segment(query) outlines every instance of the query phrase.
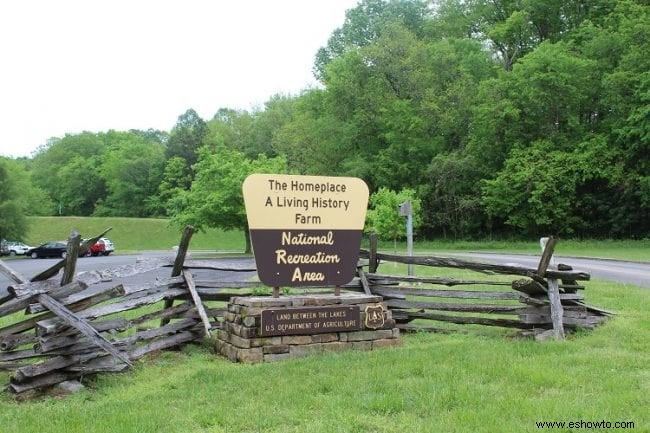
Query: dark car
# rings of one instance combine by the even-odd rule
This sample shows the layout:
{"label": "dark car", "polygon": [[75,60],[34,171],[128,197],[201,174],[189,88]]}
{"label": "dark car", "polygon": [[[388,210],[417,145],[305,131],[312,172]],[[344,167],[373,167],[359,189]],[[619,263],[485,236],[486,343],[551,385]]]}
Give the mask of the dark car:
{"label": "dark car", "polygon": [[25,254],[30,256],[34,259],[38,258],[59,257],[64,258],[66,255],[67,245],[63,242],[48,242],[36,247],[31,249]]}

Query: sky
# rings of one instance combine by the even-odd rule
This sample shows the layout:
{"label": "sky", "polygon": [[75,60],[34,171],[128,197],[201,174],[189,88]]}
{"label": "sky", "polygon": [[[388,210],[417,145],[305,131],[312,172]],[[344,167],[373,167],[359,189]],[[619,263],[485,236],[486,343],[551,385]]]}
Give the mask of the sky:
{"label": "sky", "polygon": [[275,94],[295,95],[318,84],[312,73],[316,51],[325,45],[332,32],[343,24],[346,10],[355,7],[358,0],[22,0],[0,2],[0,156],[16,157],[29,156],[50,138],[87,131],[102,132],[110,130],[148,129],[171,130],[181,114],[192,107],[205,121],[211,119],[220,107],[248,110],[260,109]]}

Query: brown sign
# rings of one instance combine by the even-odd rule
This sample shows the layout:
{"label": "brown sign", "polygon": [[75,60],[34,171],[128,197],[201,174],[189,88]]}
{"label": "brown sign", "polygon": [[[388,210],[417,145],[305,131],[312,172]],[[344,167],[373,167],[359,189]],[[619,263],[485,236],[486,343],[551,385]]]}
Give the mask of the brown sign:
{"label": "brown sign", "polygon": [[335,306],[331,307],[316,307],[294,308],[275,309],[261,310],[261,336],[289,335],[304,335],[333,332],[352,331],[361,329],[360,310],[358,306]]}
{"label": "brown sign", "polygon": [[383,306],[379,305],[374,307],[370,306],[367,306],[364,311],[365,313],[365,327],[372,329],[377,329],[383,327],[385,322],[384,319],[384,311]]}
{"label": "brown sign", "polygon": [[244,181],[243,190],[251,239],[260,279],[265,284],[271,286],[339,286],[347,283],[353,278],[355,273],[368,199],[368,187],[362,180],[357,178],[283,175],[275,174],[253,174]]}

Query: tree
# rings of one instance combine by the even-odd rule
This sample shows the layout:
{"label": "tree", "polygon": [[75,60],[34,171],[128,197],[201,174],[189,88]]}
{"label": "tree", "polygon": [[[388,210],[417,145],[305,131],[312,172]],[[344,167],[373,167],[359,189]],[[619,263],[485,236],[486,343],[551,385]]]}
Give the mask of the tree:
{"label": "tree", "polygon": [[437,235],[442,234],[445,239],[450,235],[455,239],[466,238],[479,235],[484,227],[485,216],[482,209],[480,200],[481,196],[480,183],[485,174],[481,166],[481,161],[460,151],[436,155],[427,169],[427,181],[420,187],[419,194],[423,203],[423,224],[426,228],[427,235]]}
{"label": "tree", "polygon": [[325,93],[319,89],[313,89],[305,92],[294,100],[291,109],[291,116],[273,133],[272,146],[274,153],[284,155],[288,162],[288,168],[293,172],[304,174],[323,175],[349,175],[347,164],[353,156],[349,148],[351,140],[351,125],[338,118],[329,110]]}
{"label": "tree", "polygon": [[18,184],[12,176],[11,171],[9,167],[10,163],[8,159],[0,156],[0,240],[5,239],[20,240],[24,238],[27,230],[27,222],[24,212],[24,204],[19,200],[20,192],[17,188]]}
{"label": "tree", "polygon": [[344,24],[332,33],[326,46],[319,49],[316,55],[314,70],[315,77],[323,79],[327,76],[327,65],[335,59],[349,52],[368,45],[380,37],[388,23],[399,23],[411,31],[419,35],[423,33],[425,19],[428,15],[427,1],[418,0],[396,0],[392,1],[378,0],[361,0],[356,7],[347,11]]}
{"label": "tree", "polygon": [[603,136],[591,136],[570,151],[558,149],[549,140],[536,142],[528,149],[514,149],[502,171],[492,180],[485,181],[482,190],[482,202],[489,217],[518,229],[525,235],[536,236],[550,233],[568,236],[617,236],[643,233],[648,227],[647,220],[638,219],[643,214],[632,209],[642,206],[639,197],[626,192],[625,185],[627,177],[622,163],[619,149],[611,147]]}
{"label": "tree", "polygon": [[35,185],[45,191],[55,204],[57,215],[75,215],[86,216],[92,214],[96,201],[104,197],[105,193],[105,185],[98,171],[102,156],[108,147],[111,140],[117,133],[110,132],[101,134],[86,132],[78,134],[68,134],[62,138],[53,139],[35,155],[30,165],[31,177]]}
{"label": "tree", "polygon": [[15,186],[15,191],[21,192],[14,198],[20,202],[20,206],[23,210],[25,215],[30,216],[44,216],[53,214],[55,207],[47,192],[36,186],[32,180],[32,173],[30,170],[31,160],[27,159],[20,158],[16,159],[6,159],[8,172]]}
{"label": "tree", "polygon": [[370,196],[369,203],[369,208],[366,218],[366,232],[375,232],[379,238],[388,239],[392,239],[396,248],[396,243],[397,239],[402,239],[406,237],[405,224],[405,217],[399,214],[399,205],[409,200],[411,204],[414,231],[421,225],[421,201],[416,197],[414,189],[404,189],[398,192],[382,187]]}
{"label": "tree", "polygon": [[[204,140],[208,133],[208,128],[206,122],[192,109],[188,109],[185,113],[180,116],[170,134],[165,153],[165,158],[168,160],[174,157],[181,157],[186,163],[184,172],[182,176],[183,180],[194,176],[193,165],[198,161],[198,150],[204,144]],[[183,185],[185,189],[189,188],[190,184]]]}
{"label": "tree", "polygon": [[146,141],[144,137],[130,133],[124,133],[122,140],[114,144],[104,156],[101,168],[101,174],[105,181],[108,193],[105,200],[97,207],[95,215],[103,215],[131,217],[147,217],[156,212],[150,208],[156,202],[155,200],[161,180],[164,161],[164,146],[157,142]]}
{"label": "tree", "polygon": [[170,206],[171,200],[186,190],[186,185],[191,185],[192,179],[186,168],[186,162],[180,157],[172,157],[165,163],[160,183],[158,186],[158,194],[154,196],[150,197],[150,207],[157,213],[161,213],[167,216],[171,214]]}
{"label": "tree", "polygon": [[254,160],[246,158],[242,153],[221,146],[213,152],[205,146],[199,152],[199,160],[195,167],[196,175],[189,191],[181,192],[169,202],[172,215],[172,222],[181,227],[189,224],[200,230],[211,227],[226,230],[244,230],[246,241],[246,252],[250,253],[251,247],[247,220],[243,198],[242,189],[243,182],[248,175],[255,173],[286,173],[286,160],[280,157],[270,158],[262,156]]}

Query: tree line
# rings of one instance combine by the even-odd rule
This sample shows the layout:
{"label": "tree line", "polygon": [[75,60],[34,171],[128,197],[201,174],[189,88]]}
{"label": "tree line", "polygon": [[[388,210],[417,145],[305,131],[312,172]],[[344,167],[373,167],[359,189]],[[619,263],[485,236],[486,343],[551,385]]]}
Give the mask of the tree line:
{"label": "tree line", "polygon": [[[315,55],[314,73],[322,85],[294,95],[276,95],[255,111],[220,108],[212,119],[204,120],[191,108],[181,115],[172,130],[84,132],[51,139],[29,158],[0,159],[0,235],[21,231],[20,215],[49,215],[169,217],[178,224],[235,229],[246,227],[240,184],[252,171],[361,177],[376,196],[371,202],[376,207],[406,197],[418,201],[418,237],[475,238],[490,236],[641,237],[650,236],[650,28],[648,6],[644,0],[361,0]],[[371,226],[382,231],[380,218],[369,218]]]}

